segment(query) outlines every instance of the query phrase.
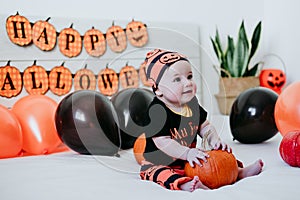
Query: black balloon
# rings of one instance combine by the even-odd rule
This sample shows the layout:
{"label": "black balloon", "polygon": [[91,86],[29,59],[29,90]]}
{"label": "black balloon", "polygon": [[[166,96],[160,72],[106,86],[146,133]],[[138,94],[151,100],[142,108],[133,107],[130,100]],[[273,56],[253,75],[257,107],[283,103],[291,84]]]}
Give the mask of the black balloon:
{"label": "black balloon", "polygon": [[146,124],[147,115],[148,117],[147,111],[148,107],[152,100],[154,96],[153,92],[149,90],[140,88],[130,88],[122,90],[112,97],[111,100],[114,106],[118,116],[119,125],[121,141],[121,149],[127,149],[132,148],[137,137],[142,133],[144,128]]}
{"label": "black balloon", "polygon": [[269,139],[273,137],[278,132],[275,121],[274,116],[274,112],[275,104],[277,100],[278,96],[275,92],[267,88],[261,87],[257,87],[246,90],[240,94],[234,102],[230,114],[230,127],[233,139],[243,143],[249,144],[260,143]]}
{"label": "black balloon", "polygon": [[80,90],[72,93],[62,99],[57,108],[55,116],[56,129],[62,141],[71,149],[81,154],[102,155],[113,156],[120,150],[120,139],[116,114],[111,102],[107,97],[96,91],[84,90]]}

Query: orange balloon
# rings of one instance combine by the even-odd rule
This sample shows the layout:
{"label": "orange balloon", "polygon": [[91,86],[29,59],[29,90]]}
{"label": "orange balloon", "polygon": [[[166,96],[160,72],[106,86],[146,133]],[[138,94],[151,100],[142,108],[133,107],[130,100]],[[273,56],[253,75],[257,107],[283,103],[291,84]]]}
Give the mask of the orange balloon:
{"label": "orange balloon", "polygon": [[1,105],[0,106],[0,158],[6,158],[19,156],[21,154],[22,146],[22,134],[20,125],[17,118],[16,117],[9,109]]}
{"label": "orange balloon", "polygon": [[300,92],[299,94],[300,88],[300,82],[294,82],[285,88],[280,95],[279,95],[275,105],[274,114],[275,121],[277,128],[279,131],[283,136],[290,132],[298,130],[300,130]]}
{"label": "orange balloon", "polygon": [[61,143],[61,141],[56,130],[55,121],[55,115],[56,109],[58,105],[54,100],[49,97],[42,95],[30,95],[21,98],[13,105],[12,110],[17,117],[20,123],[22,129],[23,135],[23,150],[28,154],[32,154],[36,155],[53,153],[56,149]]}

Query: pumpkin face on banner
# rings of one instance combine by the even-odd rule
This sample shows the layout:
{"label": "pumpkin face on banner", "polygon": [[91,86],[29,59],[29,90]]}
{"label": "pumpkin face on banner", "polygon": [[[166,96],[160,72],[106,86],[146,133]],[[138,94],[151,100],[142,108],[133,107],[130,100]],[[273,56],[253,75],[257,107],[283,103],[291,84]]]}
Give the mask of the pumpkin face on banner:
{"label": "pumpkin face on banner", "polygon": [[25,46],[31,43],[32,41],[32,28],[30,23],[26,17],[22,16],[17,13],[16,15],[13,15],[7,18],[6,23],[6,30],[9,37],[12,42],[16,44],[21,46]]}
{"label": "pumpkin face on banner", "polygon": [[144,62],[140,65],[139,72],[139,76],[144,86],[146,86],[150,87],[151,85],[147,79],[146,74],[146,62]]}
{"label": "pumpkin face on banner", "polygon": [[262,69],[259,77],[260,79],[260,85],[267,88],[271,89],[277,93],[280,94],[282,88],[286,82],[286,76],[285,74],[282,70],[278,69]]}
{"label": "pumpkin face on banner", "polygon": [[40,49],[45,51],[49,51],[53,49],[55,47],[57,34],[56,31],[56,30],[53,25],[52,25],[47,21],[51,18],[49,18],[45,21],[40,20],[34,23],[32,30],[33,43]]}
{"label": "pumpkin face on banner", "polygon": [[24,86],[26,90],[29,94],[44,94],[48,91],[49,87],[49,84],[48,75],[46,71],[43,67],[39,66],[35,65],[29,66],[31,67],[26,68],[23,74],[23,80]]}
{"label": "pumpkin face on banner", "polygon": [[187,161],[184,169],[187,176],[192,177],[197,175],[202,183],[211,189],[215,189],[225,185],[233,184],[237,180],[238,174],[238,165],[236,159],[233,154],[226,151],[218,150],[214,150],[206,152],[210,155],[209,156],[206,163],[200,160],[202,167],[196,164],[193,169]]}
{"label": "pumpkin face on banner", "polygon": [[119,77],[120,79],[121,84],[124,89],[127,88],[137,88],[139,84],[139,80],[137,71],[136,70],[133,66],[129,66],[127,65],[121,69]]}
{"label": "pumpkin face on banner", "polygon": [[81,69],[77,71],[74,78],[74,86],[75,90],[95,90],[96,88],[96,78],[94,74],[91,70],[87,69]]}
{"label": "pumpkin face on banner", "polygon": [[145,45],[148,41],[148,34],[146,26],[141,22],[132,20],[132,22],[128,23],[127,27],[126,28],[126,34],[129,41],[131,45],[138,47],[141,47]]}
{"label": "pumpkin face on banner", "polygon": [[59,50],[60,48],[61,53],[68,57],[75,57],[79,55],[82,49],[82,41],[81,36],[79,32],[72,28],[72,24],[70,28],[66,28],[61,31],[58,38]]}
{"label": "pumpkin face on banner", "polygon": [[106,35],[107,44],[108,44],[112,51],[117,52],[121,52],[125,50],[127,46],[127,43],[126,34],[122,27],[113,25],[107,30]]}
{"label": "pumpkin face on banner", "polygon": [[106,69],[101,70],[98,75],[98,87],[101,93],[105,95],[110,96],[114,94],[118,91],[119,85],[119,81],[117,73],[112,69],[108,68],[104,68]]}
{"label": "pumpkin face on banner", "polygon": [[22,90],[23,85],[22,81],[22,77],[20,71],[15,67],[9,65],[9,62],[6,66],[0,67],[0,94],[1,96],[9,98],[17,96]]}
{"label": "pumpkin face on banner", "polygon": [[50,73],[49,75],[49,79],[50,89],[53,93],[60,96],[66,94],[71,90],[72,84],[72,74],[70,70],[62,65],[63,66],[58,66],[53,68]]}
{"label": "pumpkin face on banner", "polygon": [[98,30],[93,28],[87,31],[84,36],[84,46],[88,54],[92,56],[98,57],[102,55],[103,55],[106,50],[106,41],[104,36],[102,32]]}

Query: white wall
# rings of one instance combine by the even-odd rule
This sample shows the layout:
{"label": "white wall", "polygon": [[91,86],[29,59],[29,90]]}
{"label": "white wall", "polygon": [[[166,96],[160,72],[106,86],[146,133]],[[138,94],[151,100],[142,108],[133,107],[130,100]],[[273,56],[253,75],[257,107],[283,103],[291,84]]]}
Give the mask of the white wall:
{"label": "white wall", "polygon": [[[246,29],[249,34],[260,19],[263,23],[263,30],[262,39],[259,50],[254,58],[254,61],[263,58],[266,54],[275,53],[283,59],[286,65],[286,70],[289,83],[300,80],[300,67],[298,67],[298,58],[300,42],[300,24],[298,20],[300,19],[300,2],[297,0],[235,0],[178,0],[168,1],[154,0],[150,1],[130,0],[100,1],[101,0],[68,1],[56,0],[48,1],[34,0],[22,1],[12,0],[8,1],[0,0],[0,14],[9,16],[18,12],[25,16],[34,16],[59,17],[83,18],[105,20],[123,20],[128,21],[133,18],[148,24],[152,22],[175,22],[198,24],[200,28],[200,37],[199,39],[201,47],[202,68],[205,74],[212,76],[212,78],[205,76],[210,89],[210,96],[217,92],[217,73],[212,69],[212,65],[217,63],[209,38],[214,35],[217,26],[224,39],[227,34],[236,36],[241,20],[245,20]],[[214,98],[211,97],[206,100],[215,102]]]}

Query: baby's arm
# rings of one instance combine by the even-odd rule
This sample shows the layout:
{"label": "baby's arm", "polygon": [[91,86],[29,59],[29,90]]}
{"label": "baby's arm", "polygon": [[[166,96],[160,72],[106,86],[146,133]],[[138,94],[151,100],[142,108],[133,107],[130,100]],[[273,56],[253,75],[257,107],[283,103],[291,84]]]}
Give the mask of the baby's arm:
{"label": "baby's arm", "polygon": [[159,149],[165,153],[170,156],[178,159],[187,160],[192,167],[194,166],[193,162],[201,166],[201,163],[199,162],[199,158],[205,162],[207,162],[206,156],[207,158],[208,156],[209,155],[200,149],[196,148],[191,148],[184,146],[180,144],[176,141],[170,138],[170,136],[160,136],[162,137],[157,137],[153,138],[153,140],[155,144]]}
{"label": "baby's arm", "polygon": [[207,140],[212,149],[219,149],[226,150],[229,152],[231,152],[231,148],[225,143],[221,140],[214,126],[207,120],[201,125],[200,135],[202,138]]}

